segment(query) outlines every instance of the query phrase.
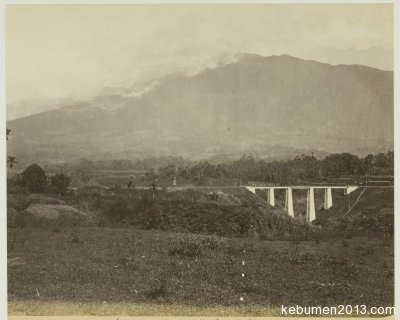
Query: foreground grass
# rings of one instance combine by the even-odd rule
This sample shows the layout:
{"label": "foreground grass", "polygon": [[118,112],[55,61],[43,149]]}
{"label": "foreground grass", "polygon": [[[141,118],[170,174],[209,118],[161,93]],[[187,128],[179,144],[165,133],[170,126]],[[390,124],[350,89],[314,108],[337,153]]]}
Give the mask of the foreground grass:
{"label": "foreground grass", "polygon": [[56,229],[34,228],[17,228],[8,230],[8,290],[10,314],[43,315],[173,315],[264,316],[280,315],[280,305],[327,306],[343,304],[375,306],[393,306],[394,287],[393,272],[394,266],[393,243],[383,243],[378,239],[359,238],[293,242],[219,238],[214,242],[204,244],[189,236],[189,241],[180,242],[182,235],[157,231],[143,231],[130,229],[81,227]]}
{"label": "foreground grass", "polygon": [[[37,301],[10,301],[8,305],[8,312],[9,316],[44,316],[48,317],[55,316],[137,316],[169,317],[173,316],[196,317],[283,317],[295,318],[296,316],[286,316],[281,314],[281,309],[276,307],[272,308],[255,305],[221,306],[203,307],[199,307],[183,305],[165,305],[145,303],[136,304],[119,302],[121,303],[79,302],[59,302]],[[334,315],[300,315],[296,317],[305,317],[322,318],[332,317],[337,318],[370,318],[360,314],[346,315]],[[376,315],[375,317],[385,317],[389,319],[394,319],[395,315]]]}
{"label": "foreground grass", "polygon": [[246,305],[247,306],[223,306],[201,307],[182,305],[165,305],[145,303],[134,304],[119,302],[121,303],[79,302],[57,302],[35,301],[9,301],[9,315],[20,315],[39,316],[43,315],[50,316],[75,316],[79,315],[100,316],[200,316],[281,316],[280,309],[267,307]]}

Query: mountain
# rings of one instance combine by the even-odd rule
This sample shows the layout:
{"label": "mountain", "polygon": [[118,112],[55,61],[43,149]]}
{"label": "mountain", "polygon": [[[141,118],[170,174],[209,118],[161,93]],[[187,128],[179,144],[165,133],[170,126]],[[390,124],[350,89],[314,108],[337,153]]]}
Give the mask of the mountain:
{"label": "mountain", "polygon": [[347,152],[362,154],[393,150],[393,73],[359,65],[331,65],[314,61],[308,61],[285,55],[267,57],[251,54],[243,54],[237,61],[204,70],[196,75],[172,75],[160,80],[150,89],[139,96],[108,92],[91,100],[10,121],[6,125],[12,130],[8,144],[8,152],[20,158],[38,161],[60,161],[84,157],[97,158],[133,158],[163,155],[178,155],[190,158],[208,158],[224,155],[230,157],[249,152],[266,157],[276,156],[276,150],[284,154],[304,150],[320,150],[326,152]]}

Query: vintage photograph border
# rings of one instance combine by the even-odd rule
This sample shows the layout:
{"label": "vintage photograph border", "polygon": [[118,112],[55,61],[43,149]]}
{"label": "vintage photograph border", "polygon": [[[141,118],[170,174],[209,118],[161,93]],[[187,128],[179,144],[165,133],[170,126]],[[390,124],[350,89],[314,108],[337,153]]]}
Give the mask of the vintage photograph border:
{"label": "vintage photograph border", "polygon": [[[6,193],[6,141],[5,137],[6,121],[6,109],[5,44],[5,8],[7,5],[30,4],[157,4],[161,4],[172,3],[176,4],[197,3],[211,3],[226,4],[241,3],[245,4],[264,3],[278,3],[282,5],[288,4],[309,3],[344,3],[348,4],[355,3],[394,3],[394,23],[394,75],[395,93],[394,106],[394,128],[395,180],[395,262],[395,274],[397,275],[395,283],[395,306],[399,307],[400,303],[399,259],[400,236],[398,231],[400,227],[400,223],[399,219],[396,215],[397,208],[399,204],[400,194],[399,184],[400,150],[399,140],[400,114],[398,109],[400,106],[400,101],[399,86],[400,82],[399,69],[399,63],[400,52],[398,43],[400,26],[400,0],[388,1],[331,1],[327,0],[323,1],[297,1],[293,0],[289,1],[285,0],[267,1],[228,1],[224,0],[214,1],[192,1],[188,0],[182,1],[84,1],[16,1],[0,1],[0,87],[0,118],[2,119],[0,127],[0,149],[3,155],[0,159],[0,177],[1,181],[0,186],[1,207],[0,236],[0,252],[1,256],[0,271],[0,319],[22,320],[29,319],[76,319],[150,319],[173,319],[178,317],[149,317],[87,316],[56,317],[54,316],[12,316],[8,317],[7,310],[7,240]],[[226,317],[179,317],[181,319],[223,319]],[[250,319],[254,317],[245,317],[241,318],[235,317],[235,319]],[[278,319],[278,317],[269,317],[267,319]],[[394,315],[389,318],[395,318]]]}

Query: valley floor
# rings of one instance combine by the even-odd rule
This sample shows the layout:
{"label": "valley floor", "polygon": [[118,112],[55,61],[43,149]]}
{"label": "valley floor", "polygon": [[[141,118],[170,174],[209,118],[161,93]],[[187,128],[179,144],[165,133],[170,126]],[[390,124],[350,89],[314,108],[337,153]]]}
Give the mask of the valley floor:
{"label": "valley floor", "polygon": [[9,315],[198,315],[255,316],[280,315],[280,305],[322,306],[347,305],[392,306],[394,302],[394,255],[393,242],[374,238],[359,237],[350,239],[336,239],[305,241],[263,241],[252,239],[225,238],[156,231],[143,231],[124,228],[68,227],[62,228],[8,228],[8,273]]}

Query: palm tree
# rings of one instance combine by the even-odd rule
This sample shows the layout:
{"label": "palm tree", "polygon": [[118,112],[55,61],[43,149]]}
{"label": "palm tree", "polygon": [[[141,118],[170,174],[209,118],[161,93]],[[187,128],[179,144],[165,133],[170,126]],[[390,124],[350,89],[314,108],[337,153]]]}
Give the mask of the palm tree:
{"label": "palm tree", "polygon": [[10,173],[9,178],[11,177],[11,169],[13,168],[14,164],[16,164],[17,163],[16,158],[15,156],[8,156],[7,163],[10,169]]}
{"label": "palm tree", "polygon": [[14,164],[16,164],[17,163],[16,158],[15,156],[8,156],[7,162],[11,170],[13,168]]}

